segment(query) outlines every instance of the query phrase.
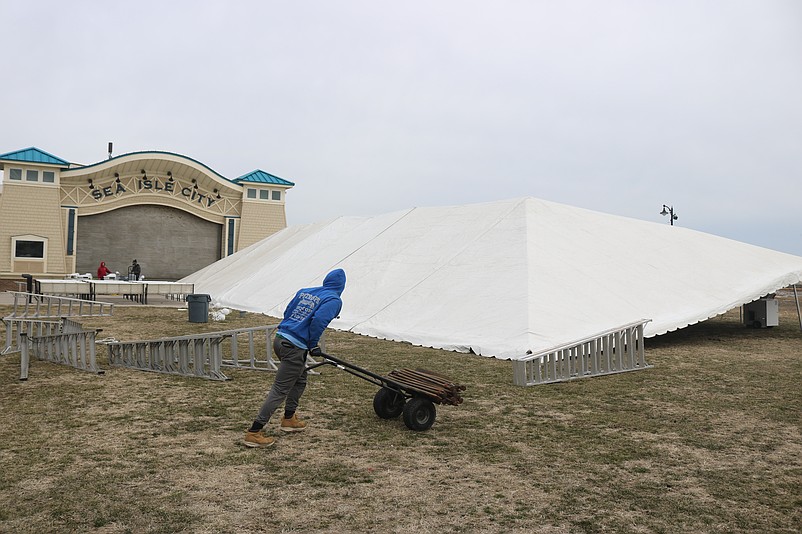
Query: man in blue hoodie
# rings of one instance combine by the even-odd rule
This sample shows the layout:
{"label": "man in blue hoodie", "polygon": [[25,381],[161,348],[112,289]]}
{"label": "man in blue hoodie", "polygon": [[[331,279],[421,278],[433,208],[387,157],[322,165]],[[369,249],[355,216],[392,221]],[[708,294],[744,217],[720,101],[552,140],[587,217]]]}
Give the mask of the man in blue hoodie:
{"label": "man in blue hoodie", "polygon": [[296,410],[307,383],[306,361],[308,353],[314,356],[320,356],[322,352],[319,346],[320,337],[331,321],[338,316],[342,306],[341,296],[346,284],[345,272],[341,269],[335,269],[326,275],[322,286],[300,289],[287,306],[273,343],[274,352],[281,362],[273,384],[253,424],[246,432],[244,444],[249,447],[266,447],[274,444],[274,438],[265,436],[262,430],[278,407],[284,402],[285,406],[279,429],[288,432],[303,431],[307,424],[297,418]]}

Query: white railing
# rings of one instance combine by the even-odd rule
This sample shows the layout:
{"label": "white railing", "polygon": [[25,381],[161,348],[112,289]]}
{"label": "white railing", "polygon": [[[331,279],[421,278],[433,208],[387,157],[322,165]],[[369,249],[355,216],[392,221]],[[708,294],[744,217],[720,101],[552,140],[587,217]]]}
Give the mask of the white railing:
{"label": "white railing", "polygon": [[[278,363],[274,358],[272,341],[278,326],[278,324],[224,331],[219,333],[230,336],[231,341],[230,348],[230,359],[224,359],[222,363],[223,367],[233,367],[243,369],[277,371]],[[240,341],[246,342],[248,351],[246,358],[240,358]]]}
{"label": "white railing", "polygon": [[[99,342],[108,345],[110,365],[149,371],[215,380],[228,380],[220,368],[227,367],[242,369],[276,371],[279,363],[274,358],[272,344],[278,325],[270,325],[151,340],[126,342],[108,341]],[[21,352],[21,380],[27,380],[31,354],[41,360],[70,365],[78,369],[102,373],[97,367],[95,349],[96,331],[84,331],[82,325],[64,316],[58,321],[9,316],[3,320],[6,327],[6,343],[2,354],[10,352]],[[223,359],[223,342],[228,337],[231,341],[229,359]],[[247,357],[240,357],[240,345],[243,337],[247,345]],[[313,364],[318,363],[309,356],[306,362]],[[324,339],[321,337],[321,347],[325,349]]]}
{"label": "white railing", "polygon": [[[224,367],[252,370],[277,371],[279,362],[274,358],[272,344],[278,324],[212,332],[201,334],[142,341],[124,342],[112,341],[107,343],[109,347],[109,365],[126,367],[141,370],[218,380],[229,379],[220,369]],[[226,338],[230,339],[229,358],[223,358]],[[308,355],[306,363],[313,364],[318,363]],[[243,354],[241,343],[246,343],[247,355]],[[321,338],[321,348],[325,350],[324,338]],[[312,374],[319,374],[314,371],[308,371]]]}
{"label": "white railing", "polygon": [[27,335],[27,339],[49,335],[53,335],[61,333],[71,333],[83,331],[82,325],[70,319],[63,317],[57,321],[26,318],[7,317],[3,319],[5,334],[5,340],[1,354],[7,354],[21,351],[22,339],[23,334]]}
{"label": "white railing", "polygon": [[222,358],[221,344],[226,336],[216,333],[183,336],[153,340],[126,342],[108,342],[109,364],[113,366],[119,366],[148,371],[214,380],[225,380],[229,379],[221,372]]}
{"label": "white railing", "polygon": [[515,385],[528,386],[560,382],[582,378],[620,373],[648,368],[645,358],[643,328],[650,319],[643,319],[572,342],[534,353],[521,360],[513,361],[513,381]]}
{"label": "white railing", "polygon": [[96,331],[92,330],[41,336],[27,338],[27,334],[23,333],[20,345],[21,351],[21,369],[20,380],[27,380],[31,354],[39,360],[70,366],[74,368],[99,374],[104,372],[97,367],[95,345]]}
{"label": "white railing", "polygon": [[113,304],[63,297],[11,291],[10,293],[15,297],[11,313],[6,318],[44,318],[100,316],[113,316]]}
{"label": "white railing", "polygon": [[[275,354],[273,350],[273,339],[278,328],[278,324],[264,326],[222,331],[217,333],[231,336],[230,359],[224,359],[222,363],[223,367],[232,367],[241,369],[277,371],[279,362],[274,359]],[[241,337],[245,337],[248,349],[248,358],[239,358],[239,343]],[[319,345],[325,353],[325,330],[319,341]],[[313,365],[319,363],[307,354],[307,364]],[[320,374],[315,371],[309,371],[310,374]],[[264,351],[260,346],[264,342]]]}
{"label": "white railing", "polygon": [[43,320],[20,318],[3,318],[5,334],[5,341],[3,350],[0,354],[4,354],[20,352],[23,340],[23,336],[32,337],[36,336],[51,335],[60,332],[60,322],[51,320]]}

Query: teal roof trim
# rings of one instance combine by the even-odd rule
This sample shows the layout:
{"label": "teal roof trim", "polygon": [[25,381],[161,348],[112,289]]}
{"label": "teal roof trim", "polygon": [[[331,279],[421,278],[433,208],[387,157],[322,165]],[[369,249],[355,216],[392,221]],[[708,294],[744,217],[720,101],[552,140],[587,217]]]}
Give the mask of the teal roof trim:
{"label": "teal roof trim", "polygon": [[28,148],[19,150],[3,154],[0,154],[0,160],[47,164],[69,167],[70,163],[64,160],[35,147],[30,147]]}
{"label": "teal roof trim", "polygon": [[292,182],[268,173],[258,169],[253,171],[234,180],[235,183],[245,182],[252,183],[260,183],[276,185],[291,186],[296,185]]}

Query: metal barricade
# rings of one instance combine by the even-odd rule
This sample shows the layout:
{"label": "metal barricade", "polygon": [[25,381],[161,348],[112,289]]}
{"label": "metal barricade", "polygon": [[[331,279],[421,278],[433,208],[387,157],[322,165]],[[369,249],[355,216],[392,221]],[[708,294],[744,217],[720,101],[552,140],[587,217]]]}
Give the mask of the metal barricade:
{"label": "metal barricade", "polygon": [[5,335],[5,340],[1,354],[6,354],[20,352],[23,341],[23,336],[27,336],[32,337],[44,335],[49,335],[60,332],[60,321],[19,318],[14,318],[8,317],[3,319]]}
{"label": "metal barricade", "polygon": [[545,384],[643,369],[651,367],[645,360],[643,328],[650,320],[644,319],[576,341],[548,349],[528,356],[524,359],[513,361],[513,381],[515,385],[525,386]]}
{"label": "metal barricade", "polygon": [[[272,371],[277,371],[279,362],[274,357],[273,340],[278,328],[278,324],[229,330],[217,332],[231,337],[230,352],[230,359],[224,359],[222,363],[223,367],[232,367],[242,369]],[[248,353],[248,358],[240,358],[239,343],[244,336],[247,343]],[[325,330],[319,342],[321,348],[325,353]],[[307,354],[307,364],[312,365],[319,363]],[[309,371],[310,374],[320,374],[316,371]],[[260,350],[264,342],[264,351]]]}
{"label": "metal barricade", "polygon": [[[241,369],[261,370],[274,371],[278,369],[278,363],[274,358],[272,340],[279,325],[269,325],[265,326],[223,331],[219,333],[230,336],[230,359],[224,359],[222,363],[223,367],[233,367]],[[240,343],[243,337],[247,345],[248,352],[247,358],[240,358]]]}
{"label": "metal barricade", "polygon": [[62,317],[58,321],[27,318],[20,318],[8,317],[3,319],[5,335],[5,340],[1,354],[7,354],[21,351],[21,344],[22,334],[26,334],[29,339],[35,337],[58,334],[59,333],[70,333],[83,331],[82,325],[66,317]]}
{"label": "metal barricade", "polygon": [[33,337],[29,337],[25,332],[21,334],[22,340],[20,344],[21,354],[21,369],[20,380],[26,380],[28,376],[30,360],[31,355],[39,360],[70,366],[76,369],[100,374],[104,372],[97,367],[95,344],[96,331],[92,330],[57,334]]}
{"label": "metal barricade", "polygon": [[11,314],[6,318],[40,318],[63,317],[113,316],[113,304],[71,298],[11,291],[14,298]]}
{"label": "metal barricade", "polygon": [[[274,357],[272,344],[278,325],[265,326],[226,330],[201,334],[131,342],[108,341],[110,365],[190,377],[199,377],[214,380],[228,380],[227,376],[220,370],[224,367],[251,370],[274,371],[278,370],[278,362]],[[224,344],[225,339],[230,339],[229,358],[223,358]],[[318,363],[309,356],[306,361],[311,364]],[[247,356],[244,357],[242,343],[247,347]],[[321,338],[321,348],[325,346]],[[319,374],[313,370],[309,374]]]}
{"label": "metal barricade", "polygon": [[110,365],[148,371],[214,380],[225,380],[229,379],[221,372],[222,356],[221,343],[227,336],[215,333],[167,338],[154,340],[127,342],[112,342],[108,343]]}

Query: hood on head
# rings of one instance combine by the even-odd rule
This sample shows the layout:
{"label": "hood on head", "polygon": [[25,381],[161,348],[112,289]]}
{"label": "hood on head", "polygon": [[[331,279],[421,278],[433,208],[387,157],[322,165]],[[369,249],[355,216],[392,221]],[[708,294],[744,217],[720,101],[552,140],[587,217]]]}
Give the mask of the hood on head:
{"label": "hood on head", "polygon": [[323,282],[323,287],[336,291],[340,296],[344,290],[346,282],[346,277],[344,269],[335,269],[327,274]]}

